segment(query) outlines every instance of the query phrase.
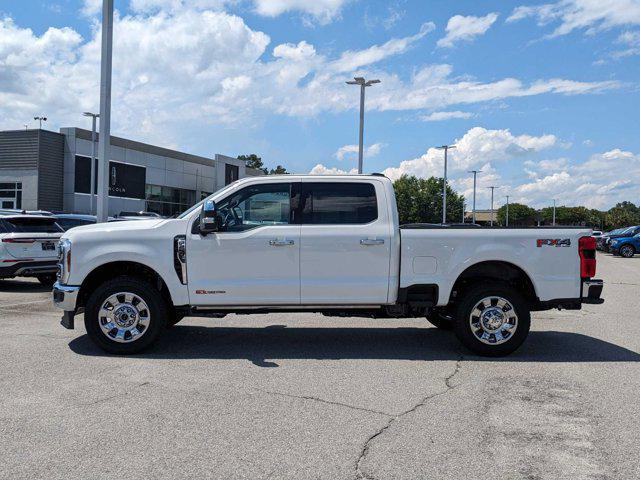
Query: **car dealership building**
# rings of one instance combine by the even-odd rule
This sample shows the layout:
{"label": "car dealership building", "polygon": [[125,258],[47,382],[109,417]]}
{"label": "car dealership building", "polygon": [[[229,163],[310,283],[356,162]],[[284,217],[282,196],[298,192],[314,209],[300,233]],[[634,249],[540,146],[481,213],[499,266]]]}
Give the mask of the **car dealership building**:
{"label": "car dealership building", "polygon": [[[152,211],[167,216],[181,212],[206,196],[235,180],[250,175],[261,175],[261,171],[246,168],[243,161],[220,154],[208,158],[112,136],[109,164],[109,215],[115,215],[123,211]],[[59,133],[40,129],[0,131],[0,208],[14,208],[73,213],[91,213],[91,131],[78,128],[62,128]],[[94,213],[97,199],[94,195]],[[97,179],[97,167],[93,172]]]}

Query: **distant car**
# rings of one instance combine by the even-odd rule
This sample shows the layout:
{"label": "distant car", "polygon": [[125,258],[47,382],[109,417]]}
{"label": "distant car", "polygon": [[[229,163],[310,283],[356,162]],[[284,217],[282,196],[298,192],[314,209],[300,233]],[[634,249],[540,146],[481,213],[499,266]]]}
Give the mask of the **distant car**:
{"label": "distant car", "polygon": [[57,265],[57,250],[59,238],[64,231],[56,222],[56,218],[49,215],[19,214],[0,214],[0,278],[12,278],[18,276],[37,278],[44,285],[52,285],[56,281]]}
{"label": "distant car", "polygon": [[88,225],[96,223],[96,216],[91,215],[79,214],[55,214],[56,220],[58,224],[66,231],[72,228],[80,226]]}
{"label": "distant car", "polygon": [[629,237],[632,237],[640,233],[640,226],[633,226],[616,230],[603,237],[605,238],[603,246],[603,250],[606,252],[610,252],[611,242],[613,239]]}
{"label": "distant car", "polygon": [[622,237],[613,239],[611,242],[610,250],[613,255],[619,255],[626,258],[632,258],[636,253],[640,253],[640,233],[639,233],[631,237]]}

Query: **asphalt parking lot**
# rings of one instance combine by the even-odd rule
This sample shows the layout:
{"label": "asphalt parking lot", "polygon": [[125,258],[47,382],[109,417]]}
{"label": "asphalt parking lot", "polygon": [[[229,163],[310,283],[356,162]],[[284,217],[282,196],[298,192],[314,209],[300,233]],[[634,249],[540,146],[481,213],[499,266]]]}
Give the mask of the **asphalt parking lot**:
{"label": "asphalt parking lot", "polygon": [[81,321],[74,332],[59,327],[59,312],[51,305],[49,293],[33,281],[0,281],[0,453],[0,477],[8,479],[166,478],[275,479],[478,479],[640,479],[640,257],[625,259],[599,254],[599,276],[605,280],[605,305],[584,307],[580,312],[535,312],[531,336],[520,351],[506,359],[486,360],[464,352],[452,334],[438,330],[419,320],[331,319],[313,314],[232,316],[222,319],[186,319],[168,333],[154,350],[134,358],[104,355],[88,341]]}

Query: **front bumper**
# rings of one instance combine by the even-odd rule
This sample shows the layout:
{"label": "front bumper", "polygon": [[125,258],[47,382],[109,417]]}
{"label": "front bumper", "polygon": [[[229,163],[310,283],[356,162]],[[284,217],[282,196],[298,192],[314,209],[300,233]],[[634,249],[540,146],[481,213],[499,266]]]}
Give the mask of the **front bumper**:
{"label": "front bumper", "polygon": [[583,281],[582,286],[582,303],[593,304],[600,304],[604,303],[604,299],[601,296],[603,288],[603,281],[600,279],[592,279]]}
{"label": "front bumper", "polygon": [[9,263],[0,263],[0,278],[11,278],[17,276],[31,277],[42,274],[57,273],[57,260],[51,261],[20,261]]}
{"label": "front bumper", "polygon": [[70,286],[61,284],[57,281],[53,287],[53,301],[55,306],[64,310],[63,317],[61,323],[66,329],[74,329],[74,318],[76,311],[77,299],[80,288],[79,286]]}

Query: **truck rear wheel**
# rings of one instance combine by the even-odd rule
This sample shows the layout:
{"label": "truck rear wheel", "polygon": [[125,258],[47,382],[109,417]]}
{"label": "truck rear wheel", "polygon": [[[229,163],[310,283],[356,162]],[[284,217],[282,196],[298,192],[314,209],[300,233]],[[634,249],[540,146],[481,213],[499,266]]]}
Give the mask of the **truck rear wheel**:
{"label": "truck rear wheel", "polygon": [[529,333],[530,325],[530,311],[526,301],[519,292],[508,286],[497,285],[491,286],[479,285],[468,290],[464,293],[456,306],[454,328],[457,337],[465,346],[478,355],[495,357],[507,355],[515,351],[524,341]]}
{"label": "truck rear wheel", "polygon": [[160,292],[144,281],[124,276],[106,282],[99,286],[89,298],[86,304],[84,317],[87,333],[93,342],[107,352],[117,354],[131,354],[139,352],[150,346],[164,329],[167,321],[167,306]]}

